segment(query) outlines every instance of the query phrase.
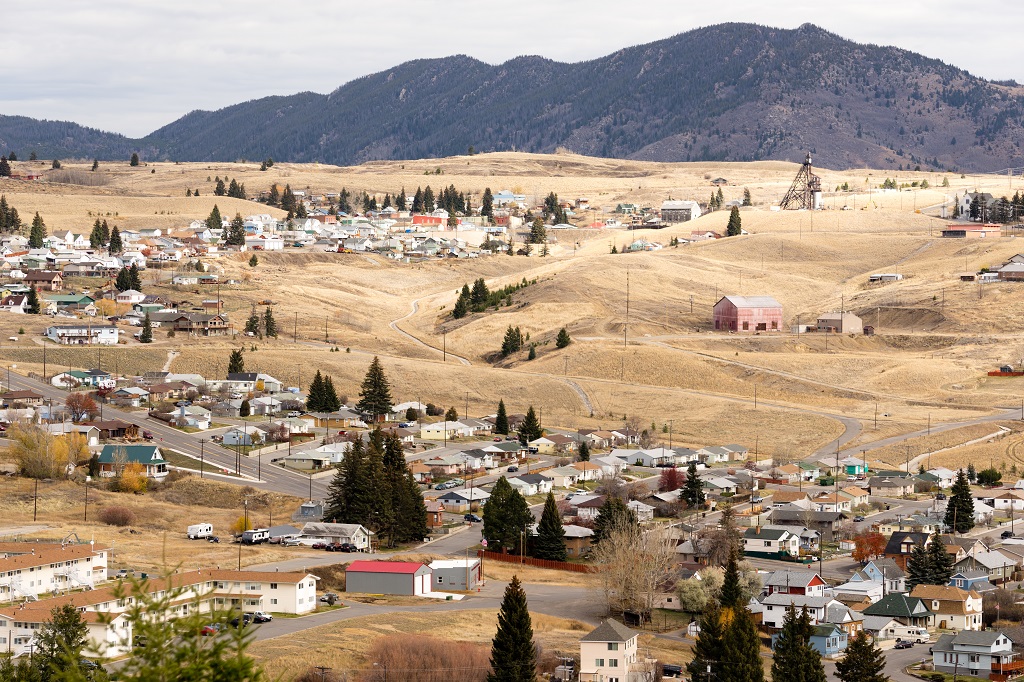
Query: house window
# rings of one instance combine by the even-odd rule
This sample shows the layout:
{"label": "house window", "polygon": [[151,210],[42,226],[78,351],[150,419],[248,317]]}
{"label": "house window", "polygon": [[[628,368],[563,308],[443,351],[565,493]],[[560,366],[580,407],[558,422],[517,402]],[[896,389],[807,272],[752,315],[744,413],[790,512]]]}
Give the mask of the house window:
{"label": "house window", "polygon": [[274,590],[278,589],[278,584],[276,583],[270,583],[270,589]]}
{"label": "house window", "polygon": [[619,647],[618,643],[608,643],[606,648],[610,651],[617,651]]}
{"label": "house window", "polygon": [[270,601],[271,605],[276,605],[278,604],[278,600],[276,598],[272,598]]}
{"label": "house window", "polygon": [[970,654],[969,657],[969,662],[972,663],[976,663],[980,661],[980,655],[976,654]]}
{"label": "house window", "polygon": [[609,659],[608,663],[608,667],[618,667],[618,659]]}
{"label": "house window", "polygon": [[595,659],[595,667],[604,667],[604,659],[602,658],[597,658],[599,659]]}
{"label": "house window", "polygon": [[437,578],[437,583],[439,584],[443,584],[443,577],[442,575],[438,575]]}
{"label": "house window", "polygon": [[771,541],[764,541],[764,546],[767,547],[771,547]]}
{"label": "house window", "polygon": [[742,329],[745,331],[749,330],[749,322],[745,321],[742,324]]}

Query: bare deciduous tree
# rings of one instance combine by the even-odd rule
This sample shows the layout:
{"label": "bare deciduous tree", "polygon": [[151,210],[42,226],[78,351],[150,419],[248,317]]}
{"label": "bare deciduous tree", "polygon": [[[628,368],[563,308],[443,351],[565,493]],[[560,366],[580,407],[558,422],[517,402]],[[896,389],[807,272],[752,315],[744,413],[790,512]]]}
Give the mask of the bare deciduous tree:
{"label": "bare deciduous tree", "polygon": [[600,587],[609,611],[613,613],[631,611],[649,614],[652,609],[659,586],[665,578],[674,563],[675,547],[666,528],[661,527],[649,530],[632,523],[616,523],[604,540],[595,547],[593,553],[595,564],[599,567]]}

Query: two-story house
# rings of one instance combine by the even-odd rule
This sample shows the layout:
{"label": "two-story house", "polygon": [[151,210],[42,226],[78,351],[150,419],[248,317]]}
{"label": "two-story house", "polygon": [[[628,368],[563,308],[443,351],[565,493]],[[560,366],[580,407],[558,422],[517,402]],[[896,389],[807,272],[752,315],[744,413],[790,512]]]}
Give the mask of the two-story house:
{"label": "two-story house", "polygon": [[805,607],[813,625],[826,621],[829,608],[841,603],[829,596],[812,596],[797,594],[774,593],[763,597],[760,601],[762,609],[762,624],[768,628],[781,629],[788,609],[791,605],[799,612]]}
{"label": "two-story house", "polygon": [[799,556],[799,535],[788,530],[775,527],[754,527],[746,529],[743,538],[744,543],[743,547],[745,556],[779,559],[784,555],[793,556]]}
{"label": "two-story house", "polygon": [[775,571],[768,576],[764,583],[764,588],[768,594],[796,594],[819,597],[825,595],[825,591],[828,585],[816,572],[784,569]]}
{"label": "two-story house", "polygon": [[1017,676],[1024,672],[1024,662],[1018,653],[1013,650],[1013,642],[1001,631],[961,631],[956,634],[943,634],[931,648],[934,671],[950,674],[960,674],[975,677],[988,677],[993,680],[1005,680],[1012,676]]}
{"label": "two-story house", "polygon": [[982,630],[982,596],[974,591],[946,585],[918,585],[910,593],[911,597],[921,598],[931,612],[929,625],[941,629]]}
{"label": "two-story house", "polygon": [[638,637],[639,633],[614,620],[606,620],[594,630],[580,639],[580,661],[579,682],[632,682],[644,679],[637,674],[638,652]]}

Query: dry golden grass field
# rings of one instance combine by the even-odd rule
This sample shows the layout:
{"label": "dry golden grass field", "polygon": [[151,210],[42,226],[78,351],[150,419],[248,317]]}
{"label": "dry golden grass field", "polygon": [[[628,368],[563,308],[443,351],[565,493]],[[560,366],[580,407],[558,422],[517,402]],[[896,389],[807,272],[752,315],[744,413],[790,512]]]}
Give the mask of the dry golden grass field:
{"label": "dry golden grass field", "polygon": [[[206,216],[215,202],[224,215],[281,212],[252,202],[213,196],[214,178],[235,178],[253,195],[275,183],[317,192],[347,190],[378,193],[453,185],[478,201],[485,187],[513,190],[539,200],[552,190],[564,199],[587,197],[595,208],[577,218],[583,226],[602,219],[620,202],[656,206],[666,198],[708,199],[714,178],[725,177],[724,199],[739,199],[748,187],[755,205],[740,212],[747,235],[642,253],[610,254],[639,236],[665,244],[694,230],[724,230],[728,212],[719,211],[663,230],[581,229],[559,234],[549,256],[399,263],[371,255],[317,253],[308,249],[259,254],[259,267],[247,267],[248,254],[215,260],[239,284],[220,291],[236,330],[257,301],[271,299],[282,334],[277,340],[169,338],[158,329],[154,346],[125,345],[94,360],[93,349],[53,350],[47,362],[137,372],[161,368],[177,350],[170,367],[175,371],[223,374],[231,348],[245,346],[247,367],[273,373],[290,385],[306,385],[317,368],[332,376],[341,393],[353,400],[371,355],[380,355],[399,399],[469,408],[471,417],[492,413],[500,397],[517,413],[532,404],[543,410],[544,424],[569,427],[618,425],[631,416],[660,431],[671,420],[675,442],[691,445],[740,442],[771,456],[805,457],[843,433],[837,415],[862,421],[857,445],[938,423],[965,422],[1018,405],[1024,379],[988,378],[987,370],[1024,359],[1024,298],[1019,284],[961,284],[957,273],[999,264],[1023,249],[1016,239],[942,240],[939,204],[975,187],[999,196],[1021,189],[1020,179],[952,174],[820,169],[827,210],[815,213],[771,211],[791,182],[798,166],[782,162],[662,164],[556,155],[499,153],[437,160],[369,163],[354,168],[279,163],[262,173],[254,163],[101,164],[102,187],[5,180],[0,189],[25,218],[39,210],[50,229],[87,230],[98,215],[123,227],[182,227]],[[773,295],[784,305],[786,328],[843,306],[877,327],[876,337],[810,334],[732,335],[711,332],[711,306],[724,294]],[[514,295],[512,305],[455,321],[448,315],[460,286],[481,277],[493,288],[525,279],[537,281]],[[0,361],[30,370],[41,366],[41,347],[34,341],[44,321],[6,318],[0,340],[26,328],[19,341],[0,343]],[[162,293],[191,307],[214,293],[168,285],[172,270],[153,270],[144,277],[147,292]],[[528,362],[526,350],[506,359],[495,358],[507,326],[519,326],[536,345],[537,359]],[[887,176],[906,183],[927,180],[931,188],[883,192],[875,189]],[[869,274],[899,271],[904,281],[869,286]],[[575,341],[567,349],[556,350],[553,338],[564,325]],[[90,163],[65,161],[64,168],[87,173]],[[184,197],[186,189],[200,189],[200,197]],[[886,415],[874,430],[875,410]],[[831,192],[846,182],[850,192]]]}

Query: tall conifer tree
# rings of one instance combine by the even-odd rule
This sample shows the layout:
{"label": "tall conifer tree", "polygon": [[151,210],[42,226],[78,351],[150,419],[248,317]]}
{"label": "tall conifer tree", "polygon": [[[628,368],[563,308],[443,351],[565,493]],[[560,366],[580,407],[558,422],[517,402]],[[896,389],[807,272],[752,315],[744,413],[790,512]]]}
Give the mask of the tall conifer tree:
{"label": "tall conifer tree", "polygon": [[536,648],[533,641],[532,621],[528,610],[527,599],[517,576],[513,576],[512,580],[506,588],[498,618],[497,632],[492,642],[491,663],[492,670],[487,677],[487,682],[533,682],[536,678]]}
{"label": "tall conifer tree", "polygon": [[537,535],[534,545],[534,554],[537,558],[555,561],[566,561],[566,548],[564,540],[565,533],[562,522],[553,493],[548,492],[543,512],[537,528]]}

